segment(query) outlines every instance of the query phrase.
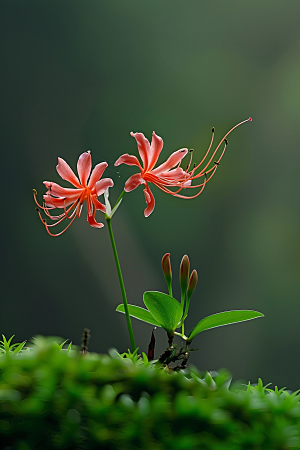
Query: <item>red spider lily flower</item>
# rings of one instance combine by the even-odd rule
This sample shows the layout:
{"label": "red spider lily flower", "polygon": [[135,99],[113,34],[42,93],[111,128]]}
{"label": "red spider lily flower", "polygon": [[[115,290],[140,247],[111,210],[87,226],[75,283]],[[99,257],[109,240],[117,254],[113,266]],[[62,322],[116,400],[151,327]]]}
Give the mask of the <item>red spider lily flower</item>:
{"label": "red spider lily flower", "polygon": [[[92,164],[90,150],[80,155],[77,165],[77,169],[79,177],[79,180],[71,168],[62,158],[58,158],[58,163],[56,169],[61,178],[71,183],[76,188],[65,188],[53,182],[44,181],[44,184],[48,190],[43,197],[44,201],[42,206],[37,202],[36,195],[37,193],[34,189],[34,197],[39,215],[48,233],[52,236],[59,236],[70,227],[76,217],[80,217],[84,201],[87,203],[87,220],[92,227],[99,228],[105,226],[101,223],[98,223],[95,219],[96,210],[99,210],[106,214],[106,207],[98,201],[97,197],[103,194],[109,187],[113,186],[113,180],[109,178],[100,179],[108,164],[104,162],[97,164],[90,175]],[[70,221],[63,231],[57,234],[52,234],[50,228],[60,223],[66,219]],[[49,218],[56,223],[49,224],[42,218],[40,209],[44,211]],[[55,216],[50,214],[50,211],[57,208],[64,209],[63,213]]]}
{"label": "red spider lily flower", "polygon": [[[162,164],[154,169],[154,167],[163,148],[163,140],[153,132],[151,145],[143,133],[130,133],[137,140],[138,150],[142,161],[143,167],[135,155],[124,154],[115,162],[115,166],[122,164],[139,166],[140,173],[134,174],[126,181],[124,189],[128,193],[136,188],[141,184],[145,185],[144,192],[147,206],[143,213],[147,218],[153,211],[155,204],[155,200],[148,183],[151,182],[164,192],[177,197],[187,199],[191,199],[196,197],[202,193],[207,183],[215,173],[220,162],[224,154],[228,142],[226,138],[231,132],[241,124],[253,120],[249,118],[236,125],[230,130],[225,135],[217,146],[215,150],[211,152],[214,136],[214,127],[212,130],[212,138],[208,150],[200,163],[192,166],[192,150],[190,150],[191,157],[187,169],[183,170],[180,166],[182,159],[188,154],[188,149],[184,148],[176,151]],[[181,189],[189,189],[199,188],[199,190],[195,195],[187,196],[180,194]],[[216,161],[213,161],[222,143],[224,143],[224,147],[220,155]],[[192,180],[203,177],[201,184],[192,185]],[[175,191],[169,190],[176,187]],[[203,164],[205,166],[200,169]]]}

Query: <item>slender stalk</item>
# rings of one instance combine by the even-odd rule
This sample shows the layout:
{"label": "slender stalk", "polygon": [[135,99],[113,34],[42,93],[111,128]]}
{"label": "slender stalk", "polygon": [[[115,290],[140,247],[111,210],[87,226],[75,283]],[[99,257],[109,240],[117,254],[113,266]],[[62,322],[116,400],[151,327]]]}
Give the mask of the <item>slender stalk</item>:
{"label": "slender stalk", "polygon": [[178,332],[174,332],[175,335],[179,336],[186,341],[188,341],[188,337],[183,334]]}
{"label": "slender stalk", "polygon": [[113,208],[112,209],[116,206],[118,202],[122,199],[125,193],[125,190],[123,190],[116,202]]}
{"label": "slender stalk", "polygon": [[106,217],[106,220],[108,227],[110,237],[114,256],[120,285],[123,301],[125,312],[130,339],[132,350],[133,353],[136,349],[136,346],[133,331],[129,313],[127,300],[125,288],[124,284],[120,265],[113,233],[111,223],[111,218]]}

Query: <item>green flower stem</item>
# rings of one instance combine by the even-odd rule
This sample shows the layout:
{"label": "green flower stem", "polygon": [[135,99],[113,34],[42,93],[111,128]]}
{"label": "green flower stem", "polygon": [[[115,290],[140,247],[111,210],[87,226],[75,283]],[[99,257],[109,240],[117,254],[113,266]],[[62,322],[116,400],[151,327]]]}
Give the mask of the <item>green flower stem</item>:
{"label": "green flower stem", "polygon": [[123,190],[116,202],[113,208],[112,209],[114,208],[123,197],[125,193],[125,190]]}
{"label": "green flower stem", "polygon": [[175,335],[179,336],[186,341],[188,341],[188,337],[183,334],[185,333],[174,332]]}
{"label": "green flower stem", "polygon": [[113,233],[111,223],[111,219],[107,217],[106,216],[106,220],[108,227],[110,237],[114,256],[118,275],[121,290],[123,301],[125,312],[127,323],[130,339],[132,350],[133,353],[136,349],[136,346],[133,331],[129,313],[127,300],[125,288],[124,284],[120,265]]}

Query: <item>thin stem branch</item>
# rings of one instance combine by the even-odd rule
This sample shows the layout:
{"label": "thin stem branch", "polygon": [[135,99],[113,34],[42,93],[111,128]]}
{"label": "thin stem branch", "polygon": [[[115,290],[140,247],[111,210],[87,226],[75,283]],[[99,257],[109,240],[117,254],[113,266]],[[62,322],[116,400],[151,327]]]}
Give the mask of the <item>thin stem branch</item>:
{"label": "thin stem branch", "polygon": [[123,190],[116,202],[112,209],[114,209],[114,208],[123,197],[125,193],[125,190]]}
{"label": "thin stem branch", "polygon": [[[132,352],[136,350],[136,346],[133,331],[130,317],[128,308],[128,304],[126,294],[125,288],[124,284],[120,265],[113,233],[111,223],[111,219],[107,217],[106,216],[106,220],[108,227],[110,237],[114,256],[120,285],[122,296],[125,312],[128,329],[132,350]],[[123,192],[121,195],[124,196]]]}

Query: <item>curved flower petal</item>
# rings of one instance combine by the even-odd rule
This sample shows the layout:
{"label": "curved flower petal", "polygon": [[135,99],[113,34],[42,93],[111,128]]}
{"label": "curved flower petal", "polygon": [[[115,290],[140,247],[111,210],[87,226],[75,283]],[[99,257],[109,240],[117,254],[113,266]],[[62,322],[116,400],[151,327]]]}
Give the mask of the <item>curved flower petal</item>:
{"label": "curved flower petal", "polygon": [[152,171],[153,175],[158,175],[163,172],[171,169],[177,165],[184,158],[188,152],[188,151],[187,147],[183,149],[177,150],[176,152],[172,153],[165,163],[162,164]]}
{"label": "curved flower petal", "polygon": [[78,178],[70,167],[62,158],[58,157],[58,163],[56,167],[56,169],[61,178],[69,182],[75,186],[75,187],[80,188],[82,187],[79,182]]}
{"label": "curved flower petal", "polygon": [[139,153],[143,163],[144,169],[145,171],[148,170],[149,163],[148,159],[148,155],[150,155],[150,144],[148,140],[144,135],[143,133],[136,133],[130,132],[131,136],[135,138],[137,142],[138,148]]}
{"label": "curved flower petal", "polygon": [[177,182],[178,181],[182,181],[186,180],[190,178],[190,175],[186,172],[180,167],[178,167],[174,169],[168,171],[162,172],[158,175],[158,178],[167,180],[168,181],[173,181]]}
{"label": "curved flower petal", "polygon": [[60,198],[53,197],[46,193],[43,197],[46,207],[65,208],[76,201],[78,198],[78,196],[71,198],[72,197],[66,198],[58,197]]}
{"label": "curved flower petal", "polygon": [[87,181],[90,174],[91,168],[91,156],[90,151],[87,151],[80,155],[80,156],[77,163],[77,169],[80,181],[83,186],[86,186]]}
{"label": "curved flower petal", "polygon": [[133,175],[126,181],[125,186],[124,188],[125,192],[129,192],[133,190],[141,184],[145,184],[145,180],[143,178],[140,173],[138,173]]}
{"label": "curved flower petal", "polygon": [[104,171],[108,165],[106,162],[103,162],[96,165],[91,174],[88,186],[91,189],[93,189],[96,182],[100,179],[103,174]]}
{"label": "curved flower petal", "polygon": [[97,196],[99,196],[103,194],[107,189],[108,188],[113,186],[114,184],[112,179],[110,178],[105,178],[103,179],[98,181],[95,185],[95,189],[97,193]]}
{"label": "curved flower petal", "polygon": [[104,205],[100,202],[98,200],[95,196],[93,196],[92,201],[96,209],[102,211],[104,213],[106,213],[106,206]]}
{"label": "curved flower petal", "polygon": [[152,139],[150,148],[149,157],[149,165],[148,170],[150,171],[155,165],[162,150],[163,146],[163,141],[161,137],[155,134],[154,130],[153,132]]}
{"label": "curved flower petal", "polygon": [[94,215],[91,216],[87,215],[87,219],[89,224],[93,227],[98,228],[102,228],[104,225],[105,224],[96,222],[95,217]]}
{"label": "curved flower petal", "polygon": [[130,166],[131,165],[135,165],[139,167],[142,171],[142,168],[136,156],[127,154],[123,154],[123,155],[118,158],[118,160],[113,164],[116,166],[118,166],[123,163]]}
{"label": "curved flower petal", "polygon": [[48,189],[47,193],[59,197],[63,197],[65,198],[69,196],[75,196],[73,195],[80,197],[81,193],[84,190],[82,189],[64,188],[57,184],[57,183],[45,181],[43,183],[46,187]]}
{"label": "curved flower petal", "polygon": [[144,193],[146,202],[148,205],[146,209],[144,211],[144,216],[147,217],[153,212],[155,205],[155,200],[153,195],[147,183],[144,190]]}

